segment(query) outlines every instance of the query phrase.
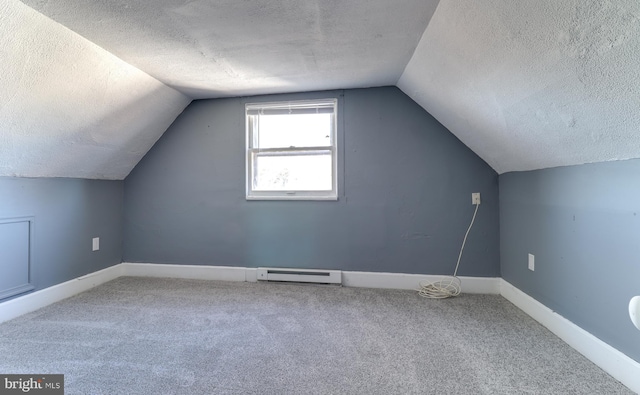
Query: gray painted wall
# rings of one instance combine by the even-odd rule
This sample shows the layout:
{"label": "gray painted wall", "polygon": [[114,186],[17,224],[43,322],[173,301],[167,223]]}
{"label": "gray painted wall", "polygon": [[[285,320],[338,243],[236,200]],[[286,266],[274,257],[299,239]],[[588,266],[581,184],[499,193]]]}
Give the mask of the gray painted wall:
{"label": "gray painted wall", "polygon": [[[471,192],[481,192],[483,202],[468,241],[459,274],[473,276],[499,276],[497,174],[433,118],[398,89],[385,88],[195,101],[188,107],[125,180],[124,261],[239,266],[267,266],[443,274],[453,271],[462,239],[472,215]],[[321,98],[339,97],[340,180],[338,201],[245,201],[245,135],[244,104],[249,102]]]}
{"label": "gray painted wall", "polygon": [[[503,278],[558,313],[636,360],[640,362],[640,332],[635,329],[628,316],[628,303],[632,296],[640,294],[640,160],[633,160],[557,168],[527,172],[504,174],[500,176],[500,199],[501,261]],[[527,269],[527,253],[535,254],[536,260],[535,273]]]}
{"label": "gray painted wall", "polygon": [[[70,179],[36,179],[0,177],[0,218],[34,217],[34,233],[33,237],[31,269],[32,282],[38,290],[120,263],[122,255],[123,181],[109,181]],[[100,237],[100,251],[92,252],[92,237]],[[0,262],[0,267],[4,268],[9,267]]]}

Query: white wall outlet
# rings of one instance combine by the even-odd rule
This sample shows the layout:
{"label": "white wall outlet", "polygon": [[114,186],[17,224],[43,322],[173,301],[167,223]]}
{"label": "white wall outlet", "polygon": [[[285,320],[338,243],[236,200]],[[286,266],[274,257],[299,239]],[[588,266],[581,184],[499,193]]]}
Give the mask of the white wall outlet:
{"label": "white wall outlet", "polygon": [[535,271],[535,256],[532,254],[528,254],[528,269],[532,271]]}
{"label": "white wall outlet", "polygon": [[472,193],[472,204],[475,205],[480,205],[481,203],[480,197],[480,193]]}
{"label": "white wall outlet", "polygon": [[98,251],[100,247],[99,246],[99,237],[96,237],[92,239],[92,251]]}

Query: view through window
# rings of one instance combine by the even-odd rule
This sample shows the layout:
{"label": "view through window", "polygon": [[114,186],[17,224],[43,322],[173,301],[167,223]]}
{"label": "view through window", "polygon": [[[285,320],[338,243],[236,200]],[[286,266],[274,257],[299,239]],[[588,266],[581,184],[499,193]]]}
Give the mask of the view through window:
{"label": "view through window", "polygon": [[336,99],[329,100],[250,104],[246,105],[247,129],[247,199],[337,199],[336,184]]}

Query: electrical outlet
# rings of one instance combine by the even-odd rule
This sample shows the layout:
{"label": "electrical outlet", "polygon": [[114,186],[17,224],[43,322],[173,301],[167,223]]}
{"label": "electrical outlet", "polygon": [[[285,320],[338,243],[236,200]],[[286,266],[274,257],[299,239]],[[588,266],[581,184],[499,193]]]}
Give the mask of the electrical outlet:
{"label": "electrical outlet", "polygon": [[479,205],[481,204],[480,193],[472,193],[472,204],[475,205]]}
{"label": "electrical outlet", "polygon": [[532,254],[528,254],[528,269],[532,271],[535,271],[535,256]]}
{"label": "electrical outlet", "polygon": [[99,237],[96,237],[92,239],[92,251],[98,251],[100,247],[99,246]]}

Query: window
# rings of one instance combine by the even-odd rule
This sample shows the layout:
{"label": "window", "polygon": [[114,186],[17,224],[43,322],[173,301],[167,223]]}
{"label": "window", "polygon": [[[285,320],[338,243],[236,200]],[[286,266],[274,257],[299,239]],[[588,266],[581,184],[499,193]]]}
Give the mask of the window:
{"label": "window", "polygon": [[336,128],[337,102],[334,98],[325,100],[246,104],[247,162],[246,198],[250,200],[337,200],[337,149]]}

